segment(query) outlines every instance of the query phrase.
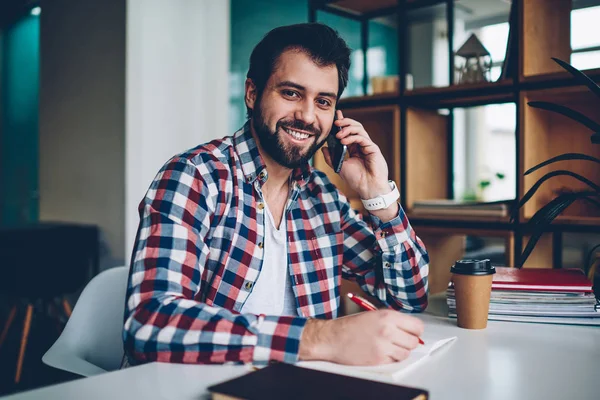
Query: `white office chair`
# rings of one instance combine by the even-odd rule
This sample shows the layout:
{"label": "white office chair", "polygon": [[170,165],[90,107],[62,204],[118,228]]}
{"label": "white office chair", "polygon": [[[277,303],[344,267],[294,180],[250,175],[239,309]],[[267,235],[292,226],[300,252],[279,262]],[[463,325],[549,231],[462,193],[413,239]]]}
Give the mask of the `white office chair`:
{"label": "white office chair", "polygon": [[42,356],[42,361],[49,366],[84,376],[91,376],[119,369],[121,364],[123,353],[122,331],[123,325],[124,306],[128,273],[128,267],[121,266],[109,269],[94,277],[83,290],[63,331],[60,336],[48,351]]}

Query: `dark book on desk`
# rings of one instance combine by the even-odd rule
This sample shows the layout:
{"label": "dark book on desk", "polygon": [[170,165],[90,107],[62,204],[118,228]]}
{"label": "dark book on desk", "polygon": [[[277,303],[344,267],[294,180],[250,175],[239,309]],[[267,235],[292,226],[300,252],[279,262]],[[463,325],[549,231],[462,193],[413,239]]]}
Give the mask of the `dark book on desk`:
{"label": "dark book on desk", "polygon": [[309,399],[313,400],[326,399],[351,399],[385,398],[400,400],[427,400],[428,392],[424,390],[335,374],[304,368],[282,363],[276,363],[245,375],[213,386],[208,388],[214,400],[232,400],[241,399],[250,400],[259,399],[263,400],[278,399],[292,400],[299,399]]}

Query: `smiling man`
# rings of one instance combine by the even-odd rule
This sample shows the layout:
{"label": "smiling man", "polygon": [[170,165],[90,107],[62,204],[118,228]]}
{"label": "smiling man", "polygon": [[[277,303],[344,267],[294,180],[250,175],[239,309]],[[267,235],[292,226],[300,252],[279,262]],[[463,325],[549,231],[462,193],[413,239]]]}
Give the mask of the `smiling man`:
{"label": "smiling man", "polygon": [[[244,91],[249,121],[232,136],[201,145],[169,160],[160,170],[139,207],[141,219],[133,254],[128,286],[123,337],[129,364],[153,361],[188,363],[215,363],[236,362],[262,364],[272,361],[326,360],[346,364],[378,364],[404,360],[416,346],[424,325],[406,312],[421,312],[427,305],[428,255],[399,205],[396,187],[388,179],[387,164],[380,150],[359,122],[345,117],[335,108],[348,80],[350,50],[333,29],[321,24],[301,24],[273,29],[253,50]],[[362,220],[351,208],[346,198],[332,185],[325,174],[310,167],[308,160],[321,148],[331,130],[337,111],[338,138],[349,147],[351,157],[344,162],[339,176],[366,201],[385,205],[370,207],[368,222]],[[357,281],[365,291],[379,299],[390,308],[337,319],[341,278]],[[322,148],[327,163],[331,164],[328,148]],[[384,195],[387,202],[376,201]]]}

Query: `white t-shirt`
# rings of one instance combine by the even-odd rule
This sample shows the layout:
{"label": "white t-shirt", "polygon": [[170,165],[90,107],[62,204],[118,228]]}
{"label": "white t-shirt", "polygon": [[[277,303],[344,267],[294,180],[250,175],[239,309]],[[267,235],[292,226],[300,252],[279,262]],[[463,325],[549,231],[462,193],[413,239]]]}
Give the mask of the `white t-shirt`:
{"label": "white t-shirt", "polygon": [[242,313],[273,315],[297,316],[296,302],[292,287],[288,270],[288,252],[286,222],[284,216],[278,229],[276,228],[272,214],[265,202],[265,213],[266,217],[264,243],[264,260],[257,280],[241,310]]}

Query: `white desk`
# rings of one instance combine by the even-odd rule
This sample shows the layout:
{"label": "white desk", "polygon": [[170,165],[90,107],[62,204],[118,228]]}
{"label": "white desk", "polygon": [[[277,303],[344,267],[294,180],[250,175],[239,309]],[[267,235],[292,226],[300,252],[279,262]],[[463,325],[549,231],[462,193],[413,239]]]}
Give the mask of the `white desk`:
{"label": "white desk", "polygon": [[[429,361],[401,378],[399,383],[429,390],[431,399],[558,399],[600,399],[600,327],[549,325],[489,321],[487,330],[471,331],[457,328],[454,320],[435,316],[430,314],[444,315],[445,309],[443,299],[432,299],[428,313],[420,316],[425,322],[427,330],[435,330],[445,336],[457,336],[458,340],[451,347],[442,351]],[[244,374],[248,369],[243,366],[212,366],[153,363],[9,396],[4,400],[51,399],[210,399],[206,388],[215,383]]]}

